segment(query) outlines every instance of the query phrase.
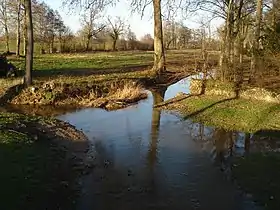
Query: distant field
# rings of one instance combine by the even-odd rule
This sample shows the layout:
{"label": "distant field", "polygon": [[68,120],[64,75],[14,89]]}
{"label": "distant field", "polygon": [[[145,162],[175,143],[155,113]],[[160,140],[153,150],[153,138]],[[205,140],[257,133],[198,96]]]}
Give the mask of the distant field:
{"label": "distant field", "polygon": [[[109,52],[89,53],[67,54],[56,54],[34,55],[34,70],[69,70],[76,69],[74,70],[83,69],[81,70],[90,69],[99,69],[118,68],[130,66],[148,65],[152,63],[153,57],[152,52],[113,52],[111,53]],[[22,69],[24,68],[24,58],[17,58],[13,56],[9,57],[9,60],[14,63],[18,67]]]}
{"label": "distant field", "polygon": [[[34,70],[82,70],[99,69],[99,70],[130,67],[145,67],[149,66],[153,64],[153,52],[149,51],[127,51],[123,52],[108,52],[86,53],[64,54],[54,54],[36,55],[35,53],[34,60]],[[182,51],[167,51],[167,68],[170,66],[183,66],[190,63],[201,60],[200,55],[200,50],[186,50]],[[24,58],[17,58],[14,56],[9,57],[10,61],[14,63],[19,69],[24,69]]]}

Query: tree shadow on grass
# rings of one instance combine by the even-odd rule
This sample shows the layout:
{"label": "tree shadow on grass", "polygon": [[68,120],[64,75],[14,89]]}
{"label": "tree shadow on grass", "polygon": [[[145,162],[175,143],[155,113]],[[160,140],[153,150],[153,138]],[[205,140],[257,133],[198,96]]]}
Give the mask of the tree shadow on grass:
{"label": "tree shadow on grass", "polygon": [[186,119],[194,117],[197,115],[198,115],[211,108],[219,104],[221,104],[225,102],[230,101],[237,99],[237,97],[233,97],[231,98],[227,98],[216,102],[206,107],[194,112],[189,114],[190,115],[184,116],[184,119]]}
{"label": "tree shadow on grass", "polygon": [[98,69],[94,68],[80,68],[70,69],[68,68],[44,70],[37,70],[33,71],[33,76],[36,78],[40,78],[58,76],[72,76],[76,77],[81,76],[100,75],[103,74],[108,75],[106,74],[122,73],[137,72],[142,71],[146,69],[152,65],[146,64],[142,64],[144,65],[139,65],[127,66],[123,67]]}

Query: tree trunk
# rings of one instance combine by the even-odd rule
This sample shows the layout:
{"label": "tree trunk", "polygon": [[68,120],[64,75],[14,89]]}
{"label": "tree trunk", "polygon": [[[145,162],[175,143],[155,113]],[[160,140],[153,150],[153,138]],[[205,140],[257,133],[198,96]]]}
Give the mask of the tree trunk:
{"label": "tree trunk", "polygon": [[226,62],[226,55],[225,57],[226,51],[226,46],[227,42],[226,44],[227,38],[227,27],[225,26],[224,28],[223,39],[221,43],[222,43],[221,45],[221,49],[219,61],[220,72],[218,77],[219,77],[220,80],[223,81],[225,80]]}
{"label": "tree trunk", "polygon": [[113,41],[113,47],[112,45],[113,51],[116,51],[116,46],[117,40],[115,38]]}
{"label": "tree trunk", "polygon": [[87,36],[86,45],[86,51],[89,51],[89,47],[91,36]]}
{"label": "tree trunk", "polygon": [[161,4],[161,0],[153,0],[154,16],[154,63],[153,70],[159,75],[163,72],[165,71],[165,57],[163,41],[162,23]]}
{"label": "tree trunk", "polygon": [[61,54],[64,50],[63,47],[64,49],[63,45],[63,41],[61,33],[59,36],[59,51]]}
{"label": "tree trunk", "polygon": [[21,6],[21,2],[22,1],[18,0],[17,11],[17,38],[16,51],[16,55],[19,56],[20,56],[20,49],[21,39],[20,26],[20,22]]}
{"label": "tree trunk", "polygon": [[33,39],[33,30],[32,15],[31,0],[24,0],[24,4],[26,13],[25,19],[26,18],[27,37],[26,52],[26,56],[25,60],[26,64],[25,81],[25,85],[29,87],[32,83],[32,77],[33,59],[33,50],[34,46]]}
{"label": "tree trunk", "polygon": [[55,38],[53,34],[50,41],[49,49],[49,53],[52,54],[54,53],[54,38]]}
{"label": "tree trunk", "polygon": [[27,20],[26,15],[27,17],[26,11],[26,7],[25,9],[24,20],[23,27],[23,31],[24,35],[23,33],[24,37],[23,35],[24,41],[23,39],[24,43],[24,46],[23,44],[24,49],[23,50],[24,56],[26,56],[27,52],[26,53],[27,47],[27,38],[28,40],[27,35]]}
{"label": "tree trunk", "polygon": [[6,24],[4,28],[5,30],[6,44],[6,52],[9,53],[10,52],[9,43],[9,31],[7,26]]}
{"label": "tree trunk", "polygon": [[256,75],[255,76],[256,72],[258,65],[257,67],[257,62],[259,55],[259,43],[261,26],[262,16],[263,4],[263,0],[257,0],[257,10],[255,24],[255,29],[253,45],[251,61],[251,70],[250,81],[252,82],[253,79]]}
{"label": "tree trunk", "polygon": [[6,52],[8,53],[10,52],[9,43],[10,39],[9,41],[10,37],[9,36],[8,21],[7,7],[7,3],[6,1],[1,4],[4,4],[3,9],[3,17],[4,15],[3,19],[4,25],[5,38],[6,40],[5,39],[6,45]]}

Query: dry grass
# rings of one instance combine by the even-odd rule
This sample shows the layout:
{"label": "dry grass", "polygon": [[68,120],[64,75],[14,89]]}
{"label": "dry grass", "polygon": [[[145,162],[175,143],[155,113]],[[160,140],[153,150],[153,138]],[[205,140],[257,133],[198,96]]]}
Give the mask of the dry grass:
{"label": "dry grass", "polygon": [[118,88],[116,83],[111,85],[111,88],[112,94],[109,94],[111,99],[116,100],[121,100],[125,99],[130,100],[138,97],[143,94],[143,89],[140,85],[130,81],[130,82],[125,83],[122,87]]}
{"label": "dry grass", "polygon": [[0,79],[0,85],[1,89],[3,88],[7,88],[20,84],[22,84],[22,80],[23,82],[22,78],[10,79],[2,78],[4,79]]}
{"label": "dry grass", "polygon": [[83,106],[90,107],[100,107],[108,109],[115,109],[122,108],[134,103],[138,102],[139,100],[147,98],[147,94],[142,87],[138,84],[134,82],[130,81],[121,81],[119,82],[115,82],[104,88],[103,89],[102,95],[100,97],[100,92],[93,90],[90,91],[88,96],[86,97],[79,97],[79,102],[78,103]]}
{"label": "dry grass", "polygon": [[107,108],[107,106],[117,105],[116,108],[121,108],[147,97],[147,93],[145,93],[143,88],[135,82],[127,80],[115,80],[114,82],[106,83],[95,84],[87,83],[80,83],[79,85],[73,84],[61,83],[57,83],[53,81],[35,85],[34,87],[25,89],[10,102],[13,104],[23,104],[46,105],[70,105],[88,107],[98,107]]}

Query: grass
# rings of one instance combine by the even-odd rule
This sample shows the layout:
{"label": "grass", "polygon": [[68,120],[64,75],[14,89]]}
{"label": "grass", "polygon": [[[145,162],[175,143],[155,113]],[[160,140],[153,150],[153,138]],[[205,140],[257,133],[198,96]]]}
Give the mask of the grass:
{"label": "grass", "polygon": [[[34,60],[34,86],[41,87],[42,84],[46,82],[59,84],[59,86],[70,85],[74,87],[79,87],[87,85],[91,86],[97,84],[118,82],[121,80],[132,80],[137,82],[150,79],[154,77],[154,72],[151,71],[151,66],[153,62],[153,52],[128,51],[126,52],[109,52],[87,53],[67,54],[35,55]],[[200,61],[199,54],[197,50],[191,51],[169,51],[167,54],[167,67],[169,71],[180,72],[189,72],[194,70],[196,65]],[[18,84],[22,81],[19,79],[12,80],[0,79],[1,88],[0,89],[0,95],[4,95],[10,87]],[[19,68],[23,68],[24,64],[23,58],[19,58],[12,56],[8,58]],[[48,92],[47,98],[54,98]],[[213,52],[213,58],[215,55]]]}
{"label": "grass", "polygon": [[268,210],[274,210],[279,209],[280,203],[280,179],[279,181],[280,173],[280,153],[271,153],[258,153],[252,154],[248,156],[235,159],[233,170],[233,175],[237,180],[238,184],[248,193],[252,194],[254,198],[258,203],[262,205]]}
{"label": "grass", "polygon": [[[107,52],[85,53],[57,54],[45,54],[43,55],[35,54],[34,59],[34,71],[73,70],[105,70],[120,69],[130,67],[150,67],[153,63],[153,57],[154,53],[151,51],[121,51],[119,52]],[[178,65],[182,66],[190,62],[199,61],[201,60],[199,50],[182,50],[178,51],[167,51],[167,64],[171,67]],[[13,56],[7,58],[12,62],[19,68],[24,69],[24,58],[20,58]],[[216,53],[211,53],[211,59],[216,59]]]}
{"label": "grass", "polygon": [[[149,51],[148,52],[138,51],[126,51],[124,52],[108,52],[86,53],[58,54],[47,54],[41,55],[35,54],[34,59],[33,72],[34,82],[50,80],[55,80],[59,82],[67,81],[73,83],[78,83],[86,81],[96,82],[112,80],[113,79],[138,79],[150,77],[154,75],[151,69],[153,62],[153,52]],[[178,51],[167,51],[167,67],[168,71],[180,72],[187,71],[194,71],[202,60],[200,59],[200,50],[182,50]],[[20,58],[13,56],[8,57],[8,59],[19,68],[23,70],[25,65],[24,58]],[[217,53],[214,52],[210,54],[211,62],[215,63],[217,59]]]}
{"label": "grass", "polygon": [[216,127],[220,127],[229,130],[237,130],[247,132],[253,132],[257,131],[261,129],[267,129],[280,130],[280,104],[274,103],[269,103],[265,102],[242,99],[234,99],[216,96],[210,96],[202,95],[200,96],[190,96],[183,100],[167,105],[166,109],[174,110],[178,111],[184,119],[191,117],[194,121],[198,121],[203,123],[207,125],[211,125]]}
{"label": "grass", "polygon": [[[119,79],[138,79],[150,77],[154,76],[150,70],[153,63],[153,52],[131,51],[125,52],[108,52],[88,53],[66,54],[56,54],[34,55],[34,83],[42,81],[53,80],[59,82],[63,82],[67,81],[69,83],[78,84],[81,82],[100,82]],[[181,72],[185,66],[194,68],[196,60],[200,60],[198,51],[177,51],[175,52],[171,51],[167,53],[168,70],[172,70],[177,71],[179,68]],[[24,58],[20,58],[13,56],[7,58],[20,69],[24,69]],[[0,79],[0,83],[7,83],[4,79]],[[11,87],[14,82],[10,80]]]}
{"label": "grass", "polygon": [[78,86],[72,84],[62,83],[45,83],[42,85],[35,85],[35,90],[30,89],[32,88],[27,88],[23,90],[10,101],[10,103],[15,104],[21,104],[52,105],[64,105],[80,107],[99,107],[106,108],[113,105],[117,108],[121,108],[145,98],[147,98],[147,94],[142,87],[138,83],[127,80],[120,80],[117,82],[112,82],[97,84],[88,84],[90,83],[81,84]]}
{"label": "grass", "polygon": [[[68,54],[56,54],[34,55],[34,70],[61,70],[82,69],[80,70],[89,69],[98,69],[121,68],[131,66],[138,66],[144,64],[151,64],[154,55],[150,52],[140,53],[142,52],[134,53],[130,53],[126,52],[126,53],[115,52],[109,53],[90,53]],[[10,61],[14,63],[18,68],[24,69],[24,58],[18,58],[11,56]]]}
{"label": "grass", "polygon": [[[64,163],[65,165],[66,151],[63,147],[58,146],[51,138],[47,138],[40,134],[36,127],[44,123],[55,123],[55,121],[49,120],[39,117],[33,117],[24,115],[9,113],[0,113],[0,163],[1,167],[0,180],[1,190],[0,195],[1,209],[28,209],[32,210],[39,209],[53,209],[59,206],[66,209],[71,209],[73,204],[70,191],[65,184],[73,174],[73,171],[68,171],[69,176],[62,179],[59,174]],[[59,200],[57,193],[61,193]],[[37,133],[40,137],[34,137]],[[46,128],[46,136],[48,132]]]}

